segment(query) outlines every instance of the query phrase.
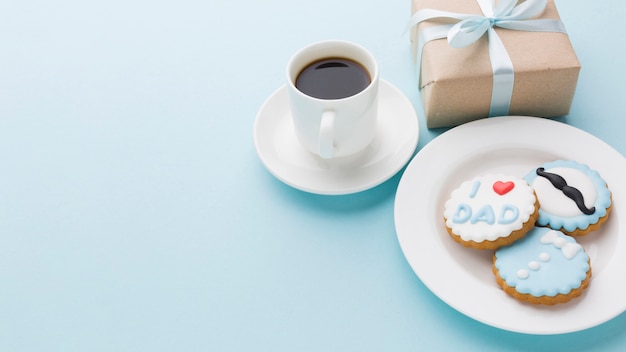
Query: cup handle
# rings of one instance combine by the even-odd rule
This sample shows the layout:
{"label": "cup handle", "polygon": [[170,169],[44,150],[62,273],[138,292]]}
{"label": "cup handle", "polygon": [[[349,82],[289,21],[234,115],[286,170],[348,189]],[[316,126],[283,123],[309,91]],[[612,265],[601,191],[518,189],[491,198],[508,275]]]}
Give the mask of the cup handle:
{"label": "cup handle", "polygon": [[334,130],[335,112],[331,110],[328,110],[323,112],[320,125],[319,138],[319,156],[325,159],[329,159],[333,158],[334,152]]}

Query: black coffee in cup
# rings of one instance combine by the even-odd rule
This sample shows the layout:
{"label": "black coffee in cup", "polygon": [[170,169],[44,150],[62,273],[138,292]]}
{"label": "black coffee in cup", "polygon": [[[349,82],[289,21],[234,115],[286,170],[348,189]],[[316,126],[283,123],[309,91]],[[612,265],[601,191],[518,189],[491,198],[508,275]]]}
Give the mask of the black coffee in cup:
{"label": "black coffee in cup", "polygon": [[307,65],[297,76],[295,84],[296,88],[303,93],[316,98],[323,99],[342,99],[356,94],[362,91],[370,84],[371,80],[369,73],[362,65],[352,60],[343,58],[333,57],[319,60]]}

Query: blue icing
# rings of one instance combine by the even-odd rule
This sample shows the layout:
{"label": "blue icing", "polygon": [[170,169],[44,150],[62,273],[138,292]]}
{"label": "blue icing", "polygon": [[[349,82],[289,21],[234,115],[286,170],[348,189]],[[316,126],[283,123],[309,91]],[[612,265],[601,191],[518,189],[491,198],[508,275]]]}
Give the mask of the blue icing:
{"label": "blue icing", "polygon": [[519,215],[519,209],[515,206],[507,204],[505,204],[502,208],[498,223],[503,224],[511,224],[518,219]]}
{"label": "blue icing", "polygon": [[[542,165],[548,171],[553,168],[564,167],[575,169],[585,173],[593,183],[597,192],[597,196],[595,204],[596,211],[590,215],[586,215],[582,214],[574,217],[563,217],[552,214],[545,211],[540,208],[537,224],[541,226],[549,226],[555,228],[561,228],[571,233],[577,229],[587,229],[590,224],[594,224],[607,214],[607,209],[611,204],[611,193],[607,187],[605,180],[601,177],[597,171],[591,169],[586,165],[574,161],[557,160],[559,161],[549,162]],[[532,186],[535,180],[538,176],[535,168],[523,178]]]}
{"label": "blue icing", "polygon": [[470,198],[474,198],[476,195],[481,185],[481,182],[477,180],[474,184],[472,190],[470,194]]}
{"label": "blue icing", "polygon": [[586,277],[586,273],[590,268],[588,263],[589,258],[580,245],[576,243],[575,239],[560,232],[548,228],[534,227],[525,237],[511,245],[498,249],[495,254],[495,266],[498,270],[500,276],[508,286],[514,287],[519,292],[523,294],[530,294],[537,297],[544,296],[554,296],[558,294],[567,294],[573,289],[580,287]]}
{"label": "blue icing", "polygon": [[464,223],[468,221],[471,217],[472,215],[472,211],[470,206],[466,204],[460,203],[462,204],[459,204],[457,209],[453,216],[452,221],[455,223]]}
{"label": "blue icing", "polygon": [[470,222],[474,224],[478,222],[483,222],[492,225],[495,223],[495,215],[493,211],[493,208],[489,205],[485,205],[477,211],[477,212]]}
{"label": "blue icing", "polygon": [[457,224],[462,224],[469,221],[472,225],[481,222],[491,225],[496,223],[506,225],[514,223],[519,217],[520,210],[516,206],[509,204],[502,205],[499,217],[496,219],[494,211],[490,204],[482,207],[474,214],[470,205],[463,203],[459,203],[451,221]]}

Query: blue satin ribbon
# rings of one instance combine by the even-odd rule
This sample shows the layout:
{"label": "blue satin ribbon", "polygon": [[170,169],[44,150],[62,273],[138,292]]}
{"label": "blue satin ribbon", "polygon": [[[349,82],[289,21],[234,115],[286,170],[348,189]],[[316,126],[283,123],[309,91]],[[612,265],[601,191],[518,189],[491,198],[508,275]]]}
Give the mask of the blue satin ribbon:
{"label": "blue satin ribbon", "polygon": [[410,20],[409,27],[413,27],[424,21],[441,18],[458,20],[457,23],[430,27],[426,28],[419,33],[417,55],[417,64],[420,83],[421,88],[421,63],[423,48],[428,41],[446,38],[451,47],[460,48],[470,45],[487,33],[489,53],[493,72],[493,86],[489,116],[501,116],[509,114],[514,82],[514,69],[510,58],[500,38],[493,27],[505,28],[513,30],[543,32],[557,32],[567,34],[564,25],[560,20],[546,19],[531,19],[543,13],[548,0],[527,0],[516,6],[518,0],[501,0],[496,7],[495,0],[477,0],[483,15],[457,13],[432,9],[425,9],[415,12]]}

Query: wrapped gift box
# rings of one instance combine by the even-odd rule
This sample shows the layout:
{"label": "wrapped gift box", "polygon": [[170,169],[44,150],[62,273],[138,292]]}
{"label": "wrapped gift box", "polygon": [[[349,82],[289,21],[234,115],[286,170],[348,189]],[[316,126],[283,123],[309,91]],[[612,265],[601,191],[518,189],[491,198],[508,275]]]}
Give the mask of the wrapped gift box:
{"label": "wrapped gift box", "polygon": [[[452,48],[445,38],[431,41],[425,44],[421,58],[421,77],[419,85],[428,128],[452,126],[489,116],[493,83],[493,73],[490,61],[487,33],[471,45],[461,48]],[[508,115],[522,115],[546,117],[564,116],[568,114],[574,95],[580,69],[580,65],[567,34],[554,32],[542,32],[504,29],[495,27],[495,31],[501,39],[513,65],[514,71],[514,83]],[[433,9],[466,14],[482,14],[479,4],[474,0],[413,0],[412,7],[414,13],[422,9]],[[417,53],[418,33],[428,27],[455,22],[443,19],[431,19],[411,28],[411,37],[414,55]],[[553,1],[549,0],[542,14],[535,18],[561,20]]]}

